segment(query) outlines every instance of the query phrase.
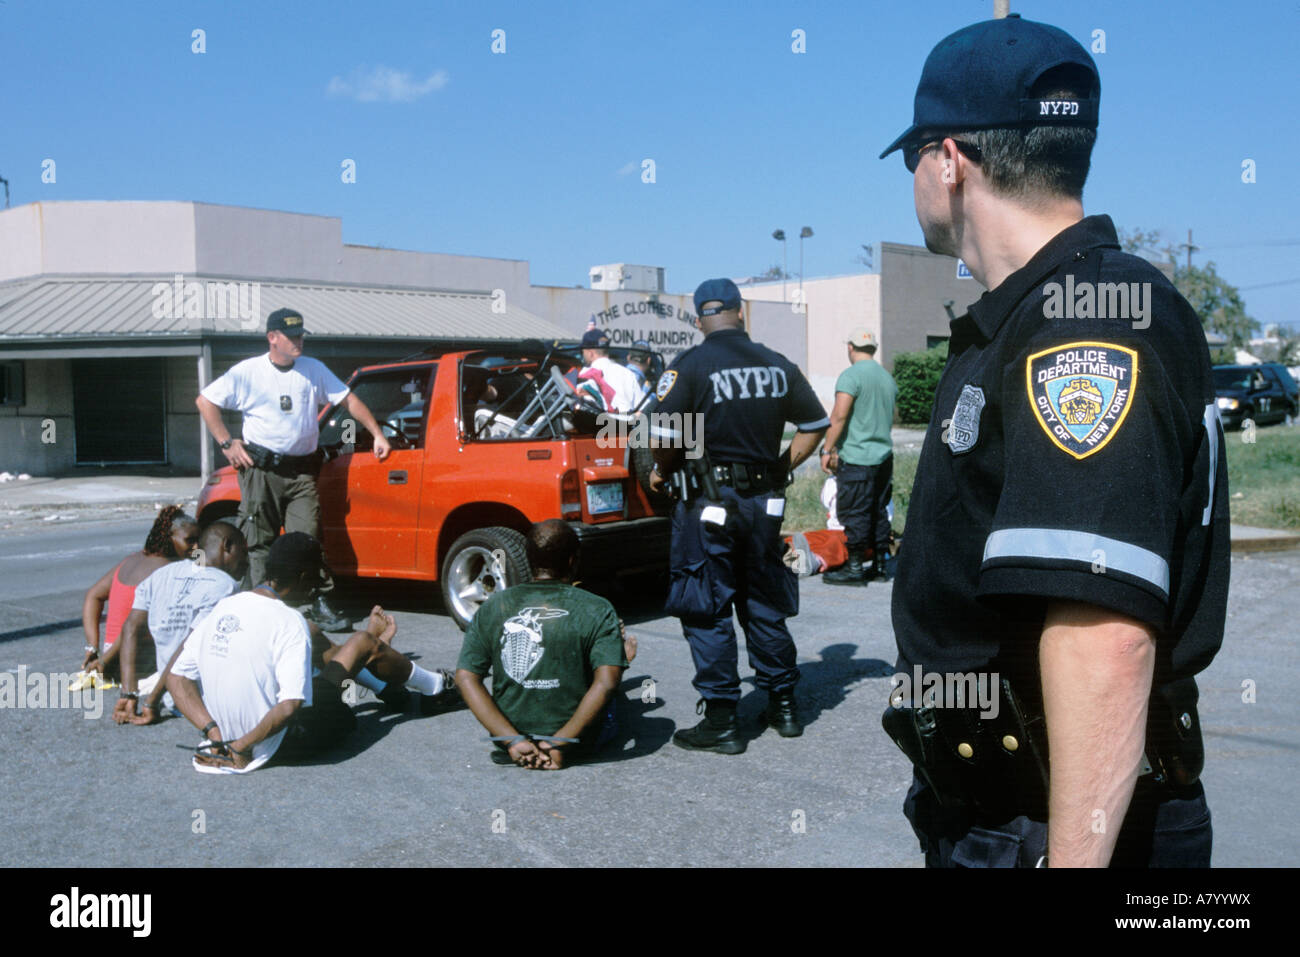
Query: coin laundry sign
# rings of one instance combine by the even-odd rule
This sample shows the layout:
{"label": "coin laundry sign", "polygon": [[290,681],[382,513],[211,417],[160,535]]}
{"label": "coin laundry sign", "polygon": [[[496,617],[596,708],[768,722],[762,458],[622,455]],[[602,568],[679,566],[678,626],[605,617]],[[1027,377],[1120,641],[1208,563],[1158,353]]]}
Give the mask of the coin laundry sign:
{"label": "coin laundry sign", "polygon": [[1083,459],[1104,447],[1121,428],[1132,404],[1138,377],[1138,357],[1136,351],[1111,343],[1084,341],[1059,346],[1030,355],[1026,367],[1026,382],[1029,399],[1040,425],[1054,444],[1077,459]]}

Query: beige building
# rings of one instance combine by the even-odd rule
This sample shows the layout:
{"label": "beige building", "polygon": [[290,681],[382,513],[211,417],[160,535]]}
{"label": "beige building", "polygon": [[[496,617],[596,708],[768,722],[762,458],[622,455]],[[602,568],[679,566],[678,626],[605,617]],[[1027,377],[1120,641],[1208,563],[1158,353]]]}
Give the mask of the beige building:
{"label": "beige building", "polygon": [[740,287],[745,300],[782,303],[792,324],[803,326],[807,347],[805,369],[811,385],[828,408],[833,402],[834,383],[846,364],[844,345],[852,329],[862,325],[875,335],[879,346],[876,358],[889,369],[895,353],[923,350],[946,340],[950,334],[947,304],[958,316],[985,291],[954,258],[932,254],[922,247],[884,242],[879,243],[879,267],[876,271],[798,281],[752,283]]}

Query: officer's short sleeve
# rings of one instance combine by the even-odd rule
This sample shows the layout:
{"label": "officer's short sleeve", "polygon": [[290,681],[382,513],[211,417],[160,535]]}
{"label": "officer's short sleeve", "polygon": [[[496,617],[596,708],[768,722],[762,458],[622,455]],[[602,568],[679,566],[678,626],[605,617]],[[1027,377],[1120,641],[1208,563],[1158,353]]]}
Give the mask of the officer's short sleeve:
{"label": "officer's short sleeve", "polygon": [[[1004,368],[1001,395],[1005,449],[1004,484],[984,550],[979,587],[980,596],[1024,595],[1086,602],[1127,614],[1160,630],[1164,629],[1180,504],[1189,444],[1193,442],[1183,404],[1176,393],[1178,373],[1163,361],[1157,337],[1107,323],[1099,336],[1080,335],[1080,327],[1047,329],[1030,339]],[[984,398],[972,392],[969,404],[977,417]]]}
{"label": "officer's short sleeve", "polygon": [[332,405],[339,403],[352,391],[323,363],[317,362],[314,367],[313,384],[318,394],[318,402],[323,405],[327,404]]}
{"label": "officer's short sleeve", "polygon": [[667,414],[692,412],[696,411],[688,367],[685,358],[686,353],[681,353],[661,375],[655,389],[655,411]]}
{"label": "officer's short sleeve", "polygon": [[246,391],[239,366],[235,366],[206,386],[201,392],[202,397],[222,409],[235,410],[242,408]]}
{"label": "officer's short sleeve", "polygon": [[829,427],[830,421],[824,408],[801,371],[792,362],[786,371],[789,388],[787,414],[787,420],[795,424],[797,430],[801,432],[814,432]]}

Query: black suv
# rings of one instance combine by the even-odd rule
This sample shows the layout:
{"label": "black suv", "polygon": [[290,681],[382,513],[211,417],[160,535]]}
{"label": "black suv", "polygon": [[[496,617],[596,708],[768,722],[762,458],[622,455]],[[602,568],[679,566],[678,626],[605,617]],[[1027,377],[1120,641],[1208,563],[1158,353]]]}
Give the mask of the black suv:
{"label": "black suv", "polygon": [[1285,367],[1277,363],[1260,363],[1252,365],[1234,365],[1214,366],[1213,371],[1218,409],[1225,428],[1240,426],[1247,419],[1253,419],[1258,425],[1283,421],[1300,415],[1300,386]]}

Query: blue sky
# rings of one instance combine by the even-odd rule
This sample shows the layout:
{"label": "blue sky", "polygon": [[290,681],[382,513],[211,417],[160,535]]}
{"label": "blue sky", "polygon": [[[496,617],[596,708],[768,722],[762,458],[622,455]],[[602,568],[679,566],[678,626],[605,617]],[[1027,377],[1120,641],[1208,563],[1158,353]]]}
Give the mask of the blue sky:
{"label": "blue sky", "polygon": [[[34,2],[3,0],[0,4],[0,174],[11,181],[12,203],[64,199],[177,199],[341,216],[345,242],[530,260],[535,284],[585,285],[588,266],[617,261],[666,266],[669,291],[688,291],[709,275],[752,275],[781,260],[772,229],[814,228],[804,247],[806,276],[852,273],[861,243],[920,242],[908,176],[897,156],[875,157],[907,124],[923,58],[943,35],[991,14],[992,0],[916,2],[472,3]],[[1300,87],[1300,2],[1013,2],[1012,11],[1059,26],[1090,47],[1094,30],[1104,30],[1102,122],[1084,207],[1182,243],[1192,227],[1199,254],[1244,291],[1249,311],[1263,322],[1300,320],[1300,192],[1286,163],[1300,153],[1293,102]],[[44,159],[56,160],[57,182],[40,182]],[[356,161],[356,183],[340,182],[344,159]],[[191,53],[193,29],[205,30],[206,53]],[[1241,163],[1255,160],[1257,182],[1241,182]],[[795,29],[806,31],[806,54],[790,50]],[[505,54],[491,53],[495,29],[505,30]],[[641,182],[645,159],[655,162],[655,183]],[[789,243],[789,270],[798,272],[798,240]]]}

